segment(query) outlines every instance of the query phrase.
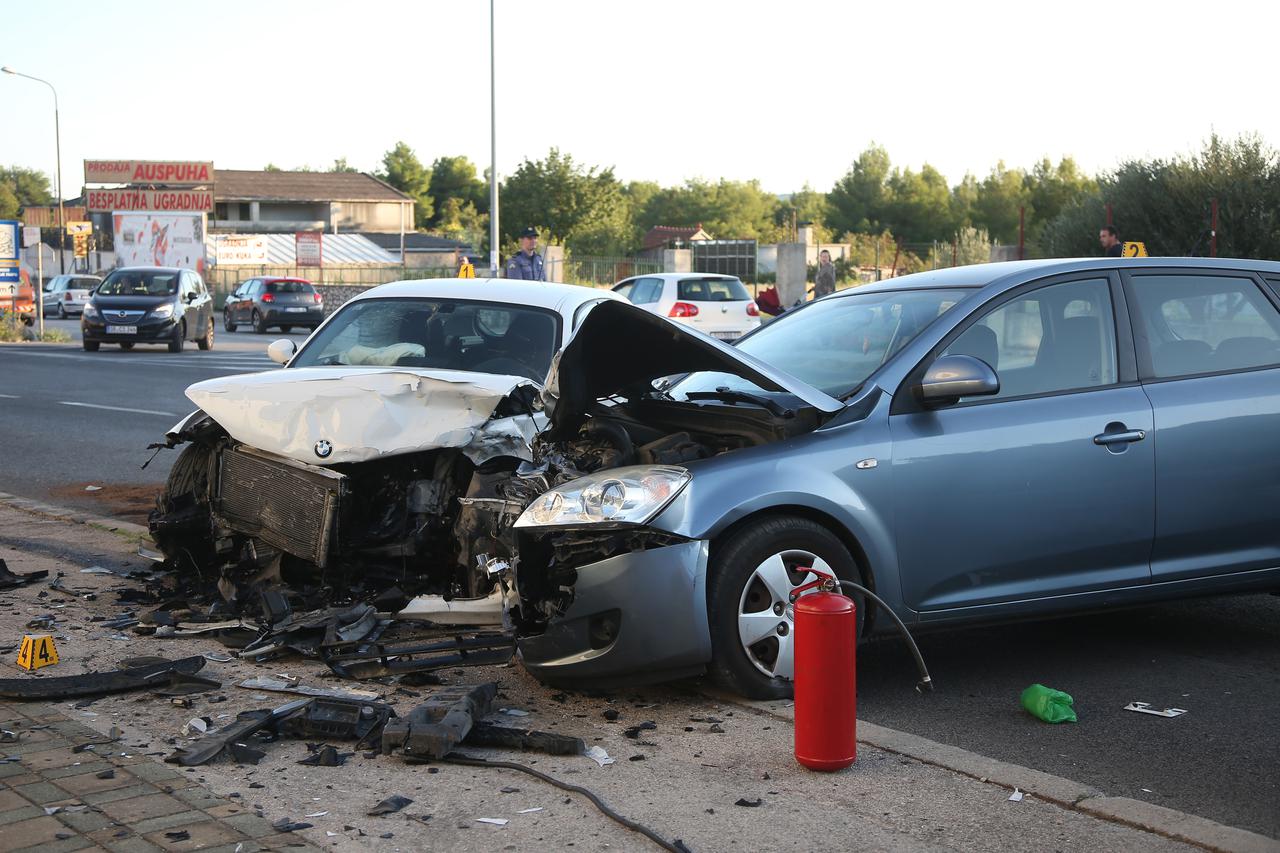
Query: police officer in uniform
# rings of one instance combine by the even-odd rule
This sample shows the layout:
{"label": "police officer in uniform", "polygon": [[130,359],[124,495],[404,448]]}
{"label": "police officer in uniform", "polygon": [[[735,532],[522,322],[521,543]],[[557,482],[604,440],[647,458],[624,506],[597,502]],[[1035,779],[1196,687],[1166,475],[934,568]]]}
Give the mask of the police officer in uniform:
{"label": "police officer in uniform", "polygon": [[508,260],[503,276],[508,279],[538,281],[545,281],[545,275],[543,258],[536,252],[538,235],[537,230],[531,226],[525,228],[519,235],[520,251]]}

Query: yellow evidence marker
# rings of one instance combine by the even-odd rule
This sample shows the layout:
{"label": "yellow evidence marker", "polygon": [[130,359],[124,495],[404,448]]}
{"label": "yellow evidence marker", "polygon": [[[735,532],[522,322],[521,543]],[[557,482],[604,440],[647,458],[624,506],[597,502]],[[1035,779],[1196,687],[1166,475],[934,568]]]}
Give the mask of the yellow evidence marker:
{"label": "yellow evidence marker", "polygon": [[1148,253],[1144,242],[1138,241],[1128,241],[1123,244],[1123,257],[1148,257]]}
{"label": "yellow evidence marker", "polygon": [[59,660],[53,639],[50,635],[25,635],[20,646],[17,659],[17,664],[20,668],[32,671],[47,666],[57,664]]}

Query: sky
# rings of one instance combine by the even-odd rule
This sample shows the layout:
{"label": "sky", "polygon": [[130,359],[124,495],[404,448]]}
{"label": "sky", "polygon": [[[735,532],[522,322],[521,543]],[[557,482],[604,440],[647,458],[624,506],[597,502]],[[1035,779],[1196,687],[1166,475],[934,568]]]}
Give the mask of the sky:
{"label": "sky", "polygon": [[[622,180],[757,179],[771,192],[830,188],[868,144],[883,144],[897,166],[933,164],[955,185],[967,171],[983,177],[995,163],[1028,167],[1043,157],[1071,156],[1092,174],[1131,158],[1167,157],[1196,150],[1210,134],[1254,133],[1280,144],[1280,111],[1275,108],[1277,8],[1258,3],[910,2],[706,0],[496,0],[498,170],[501,176],[555,146],[587,165],[612,166]],[[215,4],[142,0],[0,0],[0,64],[51,81],[60,98],[63,177],[70,197],[80,191],[84,159],[212,160],[220,168],[325,167],[341,156],[365,172],[378,169],[383,153],[402,139],[427,163],[441,155],[467,155],[482,169],[489,165],[489,3],[485,0],[310,2],[220,0]],[[52,98],[46,86],[0,74],[0,163],[55,171]]]}

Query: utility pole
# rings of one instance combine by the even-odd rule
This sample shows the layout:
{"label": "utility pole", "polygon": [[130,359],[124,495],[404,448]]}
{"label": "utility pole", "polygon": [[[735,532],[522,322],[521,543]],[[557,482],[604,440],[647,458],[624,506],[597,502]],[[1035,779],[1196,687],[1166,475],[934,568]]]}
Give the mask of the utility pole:
{"label": "utility pole", "polygon": [[490,44],[491,98],[491,152],[490,185],[490,274],[495,278],[499,273],[499,219],[498,178],[496,158],[496,68],[494,0],[490,0]]}
{"label": "utility pole", "polygon": [[[59,273],[65,273],[65,231],[66,225],[64,212],[61,170],[60,141],[60,125],[58,99],[56,89],[49,81],[17,71],[5,65],[0,71],[12,75],[21,77],[45,84],[53,93],[55,109],[56,182],[57,182],[56,192],[58,200],[59,218],[58,224],[59,232]],[[41,312],[41,323],[43,326],[43,317]]]}
{"label": "utility pole", "polygon": [[1218,222],[1219,206],[1217,197],[1211,198],[1211,219],[1210,242],[1210,257],[1217,257],[1217,242]]}

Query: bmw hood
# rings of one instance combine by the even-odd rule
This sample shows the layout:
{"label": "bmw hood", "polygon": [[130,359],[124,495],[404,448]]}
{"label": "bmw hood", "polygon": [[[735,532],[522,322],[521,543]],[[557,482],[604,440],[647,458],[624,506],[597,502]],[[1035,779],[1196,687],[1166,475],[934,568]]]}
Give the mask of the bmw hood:
{"label": "bmw hood", "polygon": [[542,395],[551,425],[542,437],[553,441],[571,438],[586,419],[587,407],[597,399],[613,395],[630,396],[651,392],[654,379],[700,371],[717,371],[742,377],[764,390],[789,393],[819,411],[830,414],[841,410],[845,405],[824,392],[732,346],[623,301],[606,301],[594,307],[553,361]]}
{"label": "bmw hood", "polygon": [[447,447],[460,448],[476,465],[497,455],[531,459],[530,443],[544,419],[526,413],[538,387],[523,377],[431,369],[315,367],[280,370],[215,378],[194,384],[186,390],[187,397],[237,441],[305,463],[331,465]]}

